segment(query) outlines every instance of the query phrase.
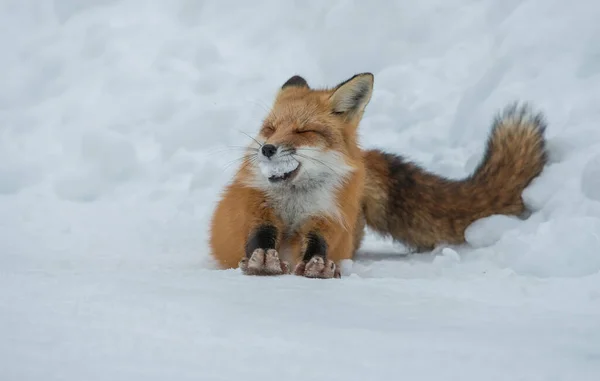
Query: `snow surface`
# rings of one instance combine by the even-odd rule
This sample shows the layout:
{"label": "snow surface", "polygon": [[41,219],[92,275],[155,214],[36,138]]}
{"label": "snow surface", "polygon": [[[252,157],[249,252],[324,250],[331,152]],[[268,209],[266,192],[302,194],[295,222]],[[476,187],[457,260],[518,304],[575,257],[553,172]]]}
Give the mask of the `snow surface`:
{"label": "snow surface", "polygon": [[[0,332],[0,380],[512,380],[600,380],[600,108],[600,1],[562,0],[281,1],[6,0],[0,1]],[[364,251],[354,263],[345,263],[343,279],[323,281],[293,277],[259,278],[214,269],[207,252],[207,225],[219,191],[235,171],[239,150],[257,130],[277,88],[293,74],[301,74],[314,86],[331,86],[363,70],[375,73],[375,91],[362,125],[361,143],[406,155],[435,172],[454,178],[466,175],[478,164],[493,114],[513,100],[530,101],[547,115],[551,165],[523,194],[534,213],[525,222],[497,215],[477,222],[467,231],[468,245],[412,256],[402,255],[404,248],[369,235]]]}

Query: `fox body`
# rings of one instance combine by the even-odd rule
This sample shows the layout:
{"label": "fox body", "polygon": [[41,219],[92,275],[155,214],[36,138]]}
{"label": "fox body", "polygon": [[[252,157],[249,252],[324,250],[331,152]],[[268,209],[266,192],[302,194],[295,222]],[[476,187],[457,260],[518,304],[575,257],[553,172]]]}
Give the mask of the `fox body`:
{"label": "fox body", "polygon": [[442,243],[457,244],[464,242],[464,231],[475,220],[495,214],[521,215],[525,210],[521,193],[542,170],[546,161],[543,116],[534,113],[526,106],[513,105],[495,118],[484,157],[472,175],[462,180],[450,180],[429,172],[397,155],[375,150],[362,150],[357,143],[357,129],[373,90],[373,74],[363,72],[329,89],[312,89],[302,77],[292,76],[279,90],[271,110],[264,120],[259,133],[248,148],[243,162],[232,181],[225,189],[212,217],[210,243],[213,256],[222,268],[240,267],[243,273],[251,275],[276,275],[288,273],[314,278],[340,277],[339,261],[352,258],[360,246],[366,225],[381,234],[402,242],[420,251],[429,250]]}

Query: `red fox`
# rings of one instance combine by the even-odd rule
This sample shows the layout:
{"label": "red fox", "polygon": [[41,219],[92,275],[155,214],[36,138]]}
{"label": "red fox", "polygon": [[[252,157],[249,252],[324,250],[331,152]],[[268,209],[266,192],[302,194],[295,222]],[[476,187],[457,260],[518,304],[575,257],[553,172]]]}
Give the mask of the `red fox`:
{"label": "red fox", "polygon": [[373,92],[374,76],[370,73],[358,74],[330,89],[312,89],[301,76],[293,76],[283,84],[253,143],[249,145],[243,162],[231,183],[225,189],[212,217],[210,240],[212,254],[222,268],[239,268],[246,275],[277,275],[290,273],[311,278],[340,278],[340,260],[351,259],[360,246],[366,226],[383,235],[404,243],[419,251],[431,250],[438,244],[459,244],[465,242],[464,231],[475,220],[495,214],[520,215],[526,210],[521,197],[522,192],[542,171],[547,159],[545,136],[546,123],[542,114],[533,112],[528,105],[511,105],[495,118],[483,159],[473,174],[462,180],[450,180],[429,172],[399,156],[377,150],[362,150],[357,143],[357,129]]}

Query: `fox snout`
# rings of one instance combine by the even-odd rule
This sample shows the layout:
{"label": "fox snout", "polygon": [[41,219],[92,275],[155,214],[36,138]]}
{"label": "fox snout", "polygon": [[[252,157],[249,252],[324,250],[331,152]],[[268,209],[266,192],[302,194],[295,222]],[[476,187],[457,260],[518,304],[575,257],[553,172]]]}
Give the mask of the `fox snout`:
{"label": "fox snout", "polygon": [[260,149],[260,154],[263,159],[273,160],[277,158],[296,153],[296,149],[292,147],[284,145],[264,144]]}
{"label": "fox snout", "polygon": [[258,165],[263,175],[268,179],[270,183],[279,183],[283,180],[290,180],[295,177],[301,164],[293,155],[295,149],[282,146],[276,146],[272,144],[265,144],[260,149]]}

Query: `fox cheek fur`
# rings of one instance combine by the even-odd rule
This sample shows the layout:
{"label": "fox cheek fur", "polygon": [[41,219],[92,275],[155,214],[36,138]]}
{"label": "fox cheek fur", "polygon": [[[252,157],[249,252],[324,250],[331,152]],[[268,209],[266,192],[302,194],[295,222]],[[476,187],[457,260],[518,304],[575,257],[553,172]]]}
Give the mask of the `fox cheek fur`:
{"label": "fox cheek fur", "polygon": [[472,175],[462,180],[451,180],[429,172],[397,155],[376,150],[360,150],[357,141],[357,128],[373,91],[373,74],[363,72],[330,89],[311,89],[303,77],[293,76],[280,88],[272,107],[231,184],[226,187],[213,215],[210,240],[212,254],[223,268],[240,267],[245,274],[274,275],[291,272],[313,278],[339,277],[339,261],[351,258],[360,246],[366,224],[382,235],[404,243],[418,250],[429,250],[439,243],[464,243],[464,230],[475,220],[494,214],[520,215],[526,210],[520,194],[543,169],[547,158],[544,134],[546,125],[542,115],[534,112],[526,105],[511,105],[495,118],[482,161]]}

